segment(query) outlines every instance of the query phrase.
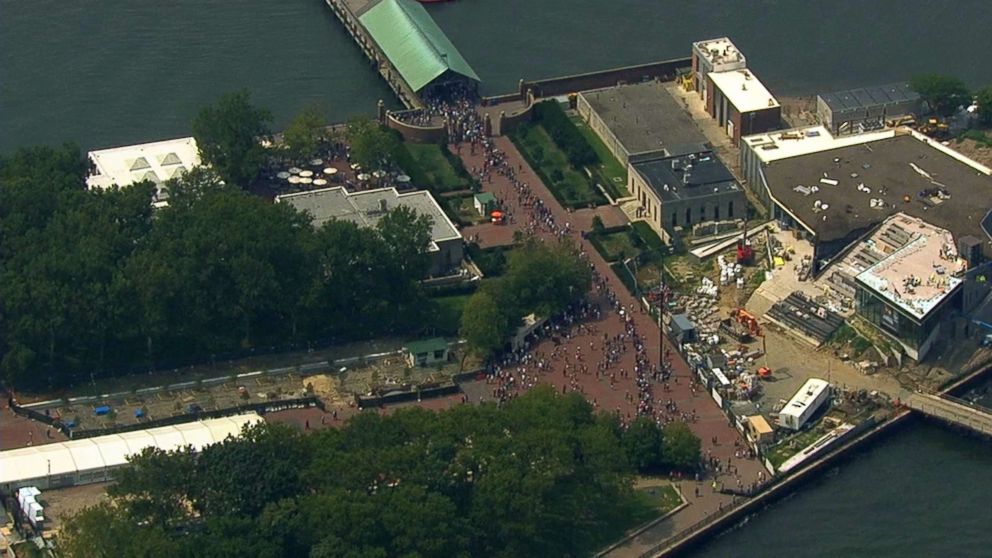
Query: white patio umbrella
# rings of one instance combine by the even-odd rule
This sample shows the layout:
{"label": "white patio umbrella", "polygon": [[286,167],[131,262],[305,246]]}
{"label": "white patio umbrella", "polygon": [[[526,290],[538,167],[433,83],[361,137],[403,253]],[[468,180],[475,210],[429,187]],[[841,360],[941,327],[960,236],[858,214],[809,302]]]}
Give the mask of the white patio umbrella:
{"label": "white patio umbrella", "polygon": [[338,171],[339,170],[333,167],[323,168],[323,173],[327,175],[333,175],[337,173]]}
{"label": "white patio umbrella", "polygon": [[320,166],[324,164],[323,160],[319,158],[316,158],[312,160],[311,159],[310,164],[313,166]]}
{"label": "white patio umbrella", "polygon": [[276,176],[280,179],[284,179],[282,180],[288,179],[291,175],[290,173],[285,171],[280,171]]}
{"label": "white patio umbrella", "polygon": [[369,179],[371,175],[364,173],[362,173],[357,175],[357,179],[361,181],[365,181]]}
{"label": "white patio umbrella", "polygon": [[301,169],[297,167],[292,167],[287,171],[293,174],[297,174],[301,172],[302,169]]}
{"label": "white patio umbrella", "polygon": [[287,181],[291,184],[299,184],[301,180],[301,178],[297,176],[290,176]]}
{"label": "white patio umbrella", "polygon": [[304,170],[299,173],[301,177],[312,177],[314,174],[314,172],[310,170]]}
{"label": "white patio umbrella", "polygon": [[327,185],[328,184],[327,180],[320,178],[316,178],[318,179],[313,179],[313,184],[319,186]]}
{"label": "white patio umbrella", "polygon": [[309,184],[313,183],[313,179],[308,177],[304,177],[299,179],[300,184]]}
{"label": "white patio umbrella", "polygon": [[387,174],[383,171],[381,170],[377,170],[372,173],[372,174],[376,179],[381,178],[385,176]]}
{"label": "white patio umbrella", "polygon": [[396,181],[402,183],[407,183],[411,181],[411,177],[407,175],[403,174],[401,174],[396,177]]}

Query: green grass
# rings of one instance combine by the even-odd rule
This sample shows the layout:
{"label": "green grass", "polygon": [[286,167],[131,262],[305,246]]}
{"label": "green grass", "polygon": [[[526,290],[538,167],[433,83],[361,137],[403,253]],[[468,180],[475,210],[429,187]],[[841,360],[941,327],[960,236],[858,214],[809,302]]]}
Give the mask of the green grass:
{"label": "green grass", "polygon": [[605,199],[595,188],[591,181],[583,172],[572,167],[565,153],[558,148],[541,126],[529,125],[520,127],[510,136],[514,143],[548,187],[559,202],[566,207],[577,208],[606,203]]}
{"label": "green grass", "polygon": [[613,230],[606,232],[589,234],[589,238],[593,245],[606,261],[611,262],[618,261],[638,255],[641,251],[635,243],[632,231],[624,226],[624,228]]}
{"label": "green grass", "polygon": [[432,299],[436,306],[436,311],[433,317],[432,324],[435,329],[435,335],[452,336],[456,336],[459,330],[461,317],[465,306],[471,295],[466,294],[462,295],[457,295],[436,297]]}
{"label": "green grass", "polygon": [[641,220],[632,222],[633,229],[641,238],[646,246],[649,250],[658,251],[664,254],[667,249],[666,245],[648,223],[649,222]]}
{"label": "green grass", "polygon": [[450,209],[450,212],[457,216],[456,222],[465,225],[475,225],[486,222],[487,218],[479,214],[474,205],[474,200],[473,196],[446,197],[446,201]]}
{"label": "green grass", "polygon": [[656,510],[660,514],[664,514],[670,512],[681,504],[682,500],[678,493],[672,485],[645,487],[636,490],[637,495],[646,505],[651,507]]}
{"label": "green grass", "polygon": [[576,127],[602,162],[596,170],[601,176],[604,187],[615,192],[620,197],[628,197],[629,193],[626,187],[627,181],[627,170],[619,161],[590,127],[579,116],[572,116],[572,120]]}
{"label": "green grass", "polygon": [[771,464],[777,469],[787,460],[810,445],[825,434],[819,427],[815,427],[784,440],[775,446],[767,453],[767,457]]}
{"label": "green grass", "polygon": [[470,188],[469,181],[462,177],[441,151],[443,147],[437,144],[429,143],[422,144],[412,143],[406,143],[405,147],[424,173],[432,189],[441,192],[453,191]]}

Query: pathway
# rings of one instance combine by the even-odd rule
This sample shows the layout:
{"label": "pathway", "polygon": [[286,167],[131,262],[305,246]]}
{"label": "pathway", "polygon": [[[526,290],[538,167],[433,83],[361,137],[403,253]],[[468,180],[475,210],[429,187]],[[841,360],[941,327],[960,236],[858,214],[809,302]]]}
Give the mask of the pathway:
{"label": "pathway", "polygon": [[[703,443],[703,455],[711,455],[737,468],[745,485],[757,480],[759,472],[766,474],[758,461],[734,458],[734,442],[740,439],[738,433],[712,399],[703,393],[693,393],[690,388],[691,371],[666,338],[663,345],[671,352],[676,383],[671,383],[669,393],[659,386],[654,389],[655,398],[675,400],[680,411],[695,412],[699,420],[689,425]],[[695,497],[696,481],[686,481],[680,486],[690,503],[686,508],[610,552],[609,556],[637,556],[654,545],[717,512],[732,501],[732,497],[714,492],[710,479],[698,484],[700,496]],[[575,212],[568,211],[560,205],[507,137],[498,137],[493,139],[497,147],[506,154],[509,164],[516,169],[518,178],[529,185],[532,193],[541,198],[559,224],[570,223],[574,231],[589,231],[594,215],[608,216],[611,220],[624,218],[621,211],[613,206]],[[588,255],[597,272],[603,277],[628,311],[633,311],[637,330],[647,338],[647,351],[653,363],[658,364],[661,358],[660,333],[656,322],[643,311],[595,249],[576,232],[572,236]],[[501,200],[515,219],[512,223],[501,227],[481,226],[466,230],[466,235],[479,234],[482,245],[501,244],[512,238],[513,231],[524,226],[529,211],[517,204],[517,194],[510,180],[499,174],[493,174],[492,179],[483,183],[483,190],[492,193]],[[625,398],[625,393],[637,393],[633,378],[619,378],[615,390],[590,374],[578,376],[582,392],[602,409],[619,410],[623,416],[632,416],[636,406]],[[593,334],[577,335],[566,341],[570,345],[566,355],[602,339],[602,332],[617,333],[623,331],[622,318],[613,312],[606,312],[595,325],[597,331]],[[451,146],[459,155],[468,169],[481,168],[483,160],[482,149],[473,150],[467,145]],[[558,389],[568,388],[561,361],[551,361],[552,370],[541,377],[542,382],[552,384]],[[634,351],[627,351],[618,367],[633,370]],[[730,488],[737,482],[733,475],[724,474],[718,480]],[[544,341],[535,350],[549,355],[553,347],[551,341]]]}

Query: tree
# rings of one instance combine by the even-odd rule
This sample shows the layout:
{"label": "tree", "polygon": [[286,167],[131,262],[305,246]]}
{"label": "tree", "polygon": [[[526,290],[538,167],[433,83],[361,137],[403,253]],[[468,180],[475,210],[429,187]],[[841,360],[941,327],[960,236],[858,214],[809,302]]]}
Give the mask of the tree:
{"label": "tree", "polygon": [[501,349],[505,343],[510,330],[510,324],[508,313],[486,289],[481,289],[471,296],[466,303],[461,322],[460,336],[465,339],[474,352],[484,358]]}
{"label": "tree", "polygon": [[283,140],[290,155],[293,159],[299,161],[308,160],[315,156],[320,143],[325,140],[326,115],[319,105],[315,103],[307,106],[293,119],[283,133]]}
{"label": "tree", "polygon": [[350,148],[350,156],[352,161],[360,165],[365,170],[379,169],[393,161],[402,145],[396,135],[382,126],[376,120],[362,119],[355,119],[348,124],[345,135]]}
{"label": "tree", "polygon": [[969,102],[970,98],[969,90],[962,81],[956,78],[934,74],[928,74],[913,77],[910,81],[910,88],[921,96],[927,103],[932,111],[943,116],[951,116],[960,106]]}
{"label": "tree", "polygon": [[662,465],[665,456],[663,450],[664,441],[663,432],[654,421],[647,417],[638,417],[629,425],[622,438],[621,443],[629,461],[639,472],[646,473],[656,470]]}
{"label": "tree", "polygon": [[193,120],[192,129],[203,162],[211,166],[223,180],[232,185],[245,188],[257,177],[265,159],[265,150],[259,139],[269,133],[268,123],[272,120],[269,111],[253,106],[250,101],[250,93],[246,90],[223,95],[215,105],[204,107]]}
{"label": "tree", "polygon": [[685,423],[675,422],[665,426],[663,432],[666,464],[677,469],[693,469],[699,465],[701,445],[699,438],[693,433]]}
{"label": "tree", "polygon": [[992,86],[979,90],[976,94],[979,118],[981,124],[985,126],[992,126]]}

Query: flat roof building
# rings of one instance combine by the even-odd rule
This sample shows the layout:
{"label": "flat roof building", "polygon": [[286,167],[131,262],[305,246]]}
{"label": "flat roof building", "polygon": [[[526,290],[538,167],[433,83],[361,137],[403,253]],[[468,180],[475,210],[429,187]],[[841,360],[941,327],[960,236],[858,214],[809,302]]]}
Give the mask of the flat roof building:
{"label": "flat roof building", "polygon": [[409,208],[419,215],[428,215],[431,219],[431,242],[427,249],[432,258],[431,275],[441,275],[460,266],[463,258],[462,236],[455,225],[447,216],[430,193],[426,191],[415,191],[400,193],[394,188],[386,188],[350,193],[341,186],[276,196],[276,201],[289,204],[298,210],[309,214],[315,226],[320,226],[329,220],[338,219],[350,221],[361,227],[374,227],[380,219],[392,209],[401,206]]}
{"label": "flat roof building", "polygon": [[746,58],[727,37],[712,39],[692,43],[692,68],[693,84],[696,91],[701,97],[705,104],[709,97],[709,91],[706,76],[711,73],[745,69],[747,65]]}
{"label": "flat roof building", "polygon": [[908,356],[918,361],[925,357],[939,333],[942,318],[955,306],[953,302],[959,294],[967,264],[958,254],[954,237],[949,231],[902,213],[898,213],[887,219],[883,227],[888,233],[872,243],[884,251],[900,246],[856,276],[857,293],[856,304],[857,313],[901,345]]}
{"label": "flat roof building", "polygon": [[781,107],[779,103],[763,84],[747,69],[736,70],[710,73],[705,76],[708,82],[707,89],[710,93],[704,103],[707,111],[725,131],[735,145],[739,143],[741,137],[780,128],[781,118]]}
{"label": "flat roof building", "polygon": [[641,214],[666,241],[678,229],[691,229],[693,225],[705,222],[738,219],[746,214],[747,203],[744,191],[732,174],[712,151],[708,150],[670,157],[659,157],[630,163],[628,175],[628,189],[641,203]]}
{"label": "flat roof building", "polygon": [[656,154],[675,155],[699,151],[705,147],[706,139],[693,121],[687,110],[657,81],[579,92],[577,102],[578,112],[624,167],[632,157],[649,156]]}
{"label": "flat roof building", "polygon": [[817,378],[809,378],[779,412],[778,421],[780,426],[793,430],[800,430],[828,399],[830,394],[828,381]]}
{"label": "flat roof building", "polygon": [[868,234],[890,216],[900,212],[919,218],[949,231],[956,237],[971,236],[982,240],[981,256],[988,258],[991,238],[982,226],[982,221],[992,207],[992,170],[927,137],[905,128],[837,138],[820,126],[744,138],[741,144],[742,169],[747,180],[774,217],[787,226],[795,227],[804,232],[814,245],[813,271],[818,274],[847,247]]}
{"label": "flat roof building", "polygon": [[841,135],[883,129],[887,119],[893,119],[901,116],[918,114],[920,106],[920,95],[909,88],[907,83],[902,82],[880,86],[866,87],[817,95],[817,115],[821,123],[834,134]]}
{"label": "flat roof building", "polygon": [[150,181],[158,187],[157,196],[165,198],[160,188],[165,181],[178,177],[201,164],[199,153],[194,137],[188,137],[92,151],[87,154],[93,169],[86,181],[88,188],[108,188],[115,185],[123,187],[142,181]]}

